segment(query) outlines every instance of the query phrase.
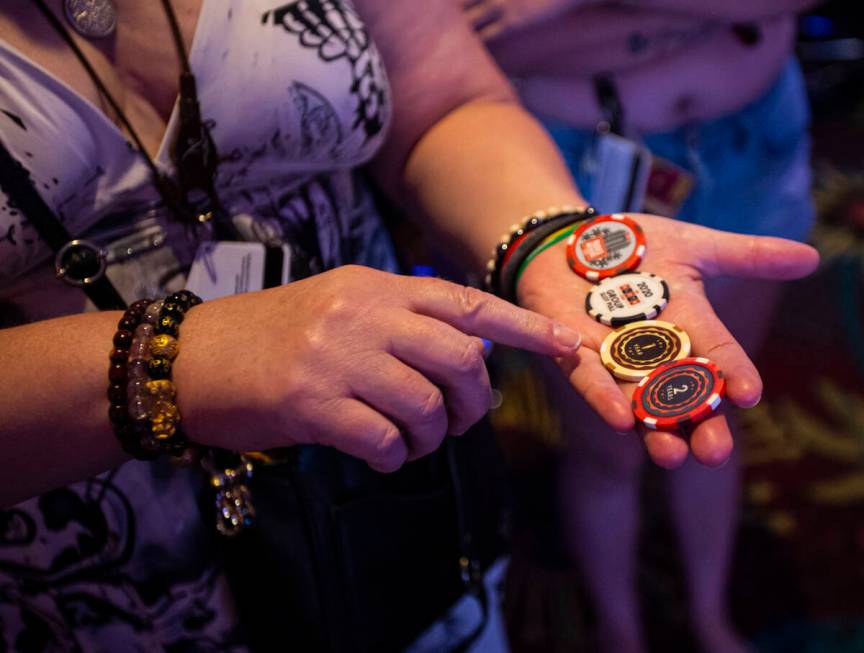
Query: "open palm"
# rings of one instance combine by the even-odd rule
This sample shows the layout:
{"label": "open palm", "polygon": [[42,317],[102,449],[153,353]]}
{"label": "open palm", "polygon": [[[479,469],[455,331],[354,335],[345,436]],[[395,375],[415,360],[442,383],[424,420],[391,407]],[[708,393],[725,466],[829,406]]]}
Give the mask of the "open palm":
{"label": "open palm", "polygon": [[[789,280],[806,276],[818,266],[818,253],[809,246],[783,239],[732,234],[647,214],[629,214],[643,227],[647,240],[647,252],[639,270],[657,274],[667,281],[670,291],[670,302],[658,318],[678,325],[688,333],[692,343],[692,355],[711,358],[726,374],[728,400],[739,407],[753,407],[762,395],[762,383],[759,373],[743,349],[716,315],[705,294],[703,279],[724,276],[759,279]],[[578,330],[584,337],[578,357],[559,361],[572,386],[612,429],[623,433],[634,428],[634,418],[629,401],[636,384],[616,381],[604,367],[597,352],[610,329],[595,321],[585,312],[585,298],[592,284],[571,271],[566,262],[565,245],[563,241],[537,257],[525,271],[520,280],[517,294],[520,305],[546,315]],[[731,455],[733,444],[728,423],[722,415],[715,415],[696,426],[687,438],[684,434],[641,429],[649,456],[659,465],[670,468],[683,464],[690,450],[700,462],[714,466],[721,464]]]}

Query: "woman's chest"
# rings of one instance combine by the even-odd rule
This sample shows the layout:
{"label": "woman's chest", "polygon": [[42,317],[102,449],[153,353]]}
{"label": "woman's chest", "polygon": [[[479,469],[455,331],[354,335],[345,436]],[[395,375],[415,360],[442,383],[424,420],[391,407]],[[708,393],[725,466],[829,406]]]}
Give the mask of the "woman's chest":
{"label": "woman's chest", "polygon": [[[77,46],[101,82],[128,118],[152,155],[157,151],[175,100],[178,85],[179,59],[171,34],[168,17],[160,2],[141,3],[128,0],[115,0],[116,28],[111,35],[101,38],[86,38],[77,33],[65,15],[62,0],[46,0],[45,4]],[[0,38],[50,74],[64,83],[78,96],[105,113],[110,120],[123,130],[121,121],[102,95],[92,77],[35,2],[8,3],[0,12]],[[190,47],[203,0],[173,0],[171,4],[186,50]]]}

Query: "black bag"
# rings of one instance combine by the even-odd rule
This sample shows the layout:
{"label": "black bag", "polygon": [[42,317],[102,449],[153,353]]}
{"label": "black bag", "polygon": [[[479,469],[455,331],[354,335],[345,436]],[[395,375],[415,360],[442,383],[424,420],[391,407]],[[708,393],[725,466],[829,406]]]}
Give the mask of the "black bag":
{"label": "black bag", "polygon": [[340,653],[395,653],[403,650],[468,590],[480,601],[484,623],[450,651],[466,651],[485,625],[486,599],[482,584],[482,571],[502,550],[499,485],[492,477],[500,468],[488,427],[458,440],[449,439],[439,452],[407,465],[395,474],[375,474],[362,462],[322,447],[300,447],[283,463],[258,470],[250,484],[257,513],[256,526],[224,543],[228,576],[239,605],[240,617],[254,652],[289,651]]}

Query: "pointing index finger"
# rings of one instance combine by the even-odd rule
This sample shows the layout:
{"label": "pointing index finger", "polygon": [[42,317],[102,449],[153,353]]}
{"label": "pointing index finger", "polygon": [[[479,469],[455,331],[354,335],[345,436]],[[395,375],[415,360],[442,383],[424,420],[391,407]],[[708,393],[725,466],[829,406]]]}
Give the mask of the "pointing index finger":
{"label": "pointing index finger", "polygon": [[566,326],[537,313],[519,307],[495,296],[476,289],[436,279],[406,279],[407,283],[414,284],[416,292],[412,292],[410,308],[416,312],[445,322],[465,333],[489,339],[495,342],[549,356],[567,356],[576,351],[581,343],[581,337],[579,333]]}

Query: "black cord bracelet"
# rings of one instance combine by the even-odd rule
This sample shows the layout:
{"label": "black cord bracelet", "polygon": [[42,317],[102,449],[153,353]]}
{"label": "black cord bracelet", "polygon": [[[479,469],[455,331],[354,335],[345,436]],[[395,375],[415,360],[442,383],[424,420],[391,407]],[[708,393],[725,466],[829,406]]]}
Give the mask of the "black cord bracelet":
{"label": "black cord bracelet", "polygon": [[517,246],[506,261],[500,272],[500,278],[496,294],[501,297],[516,304],[516,289],[515,282],[520,267],[525,260],[545,238],[559,230],[574,224],[588,220],[596,216],[595,210],[590,207],[584,211],[568,211],[554,216],[532,230]]}

